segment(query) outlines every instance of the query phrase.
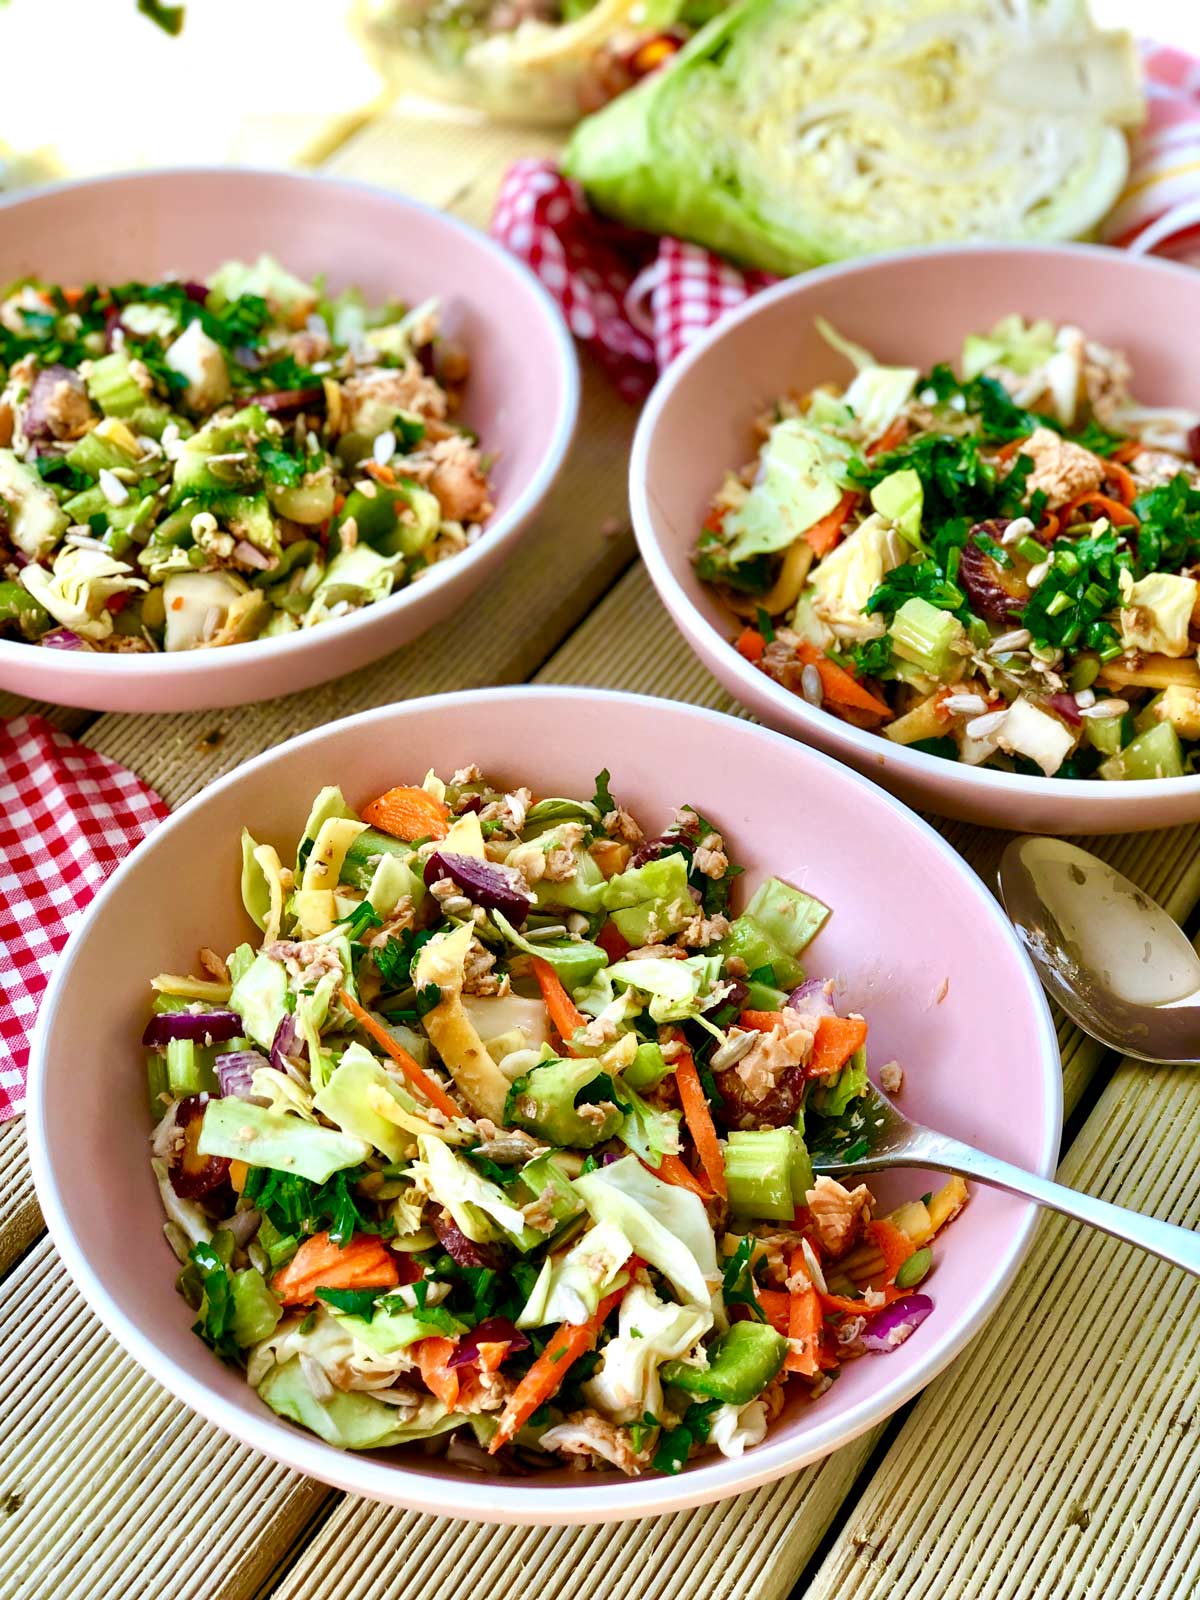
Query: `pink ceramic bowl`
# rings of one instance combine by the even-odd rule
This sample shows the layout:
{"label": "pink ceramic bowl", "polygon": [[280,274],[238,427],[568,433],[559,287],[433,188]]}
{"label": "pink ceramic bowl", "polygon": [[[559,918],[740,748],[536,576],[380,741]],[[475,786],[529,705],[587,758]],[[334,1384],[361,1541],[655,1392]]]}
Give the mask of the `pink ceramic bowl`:
{"label": "pink ceramic bowl", "polygon": [[189,169],[143,173],[67,184],[0,202],[0,285],[31,272],[68,284],[154,278],[170,273],[202,277],[226,260],[271,254],[304,278],[324,273],[332,291],[357,285],[371,301],[442,299],[446,322],[469,349],[473,368],[462,415],[494,455],[495,513],[478,543],[387,600],[315,630],[216,649],[147,656],[52,651],[0,640],[0,688],[40,699],[110,711],[181,711],[246,703],[301,690],[362,666],[409,642],[453,613],[506,559],[554,481],[570,444],[578,407],[578,366],[571,341],[557,308],[527,269],[485,235],[448,216],[380,188],[308,175],[238,169]]}
{"label": "pink ceramic bowl", "polygon": [[[190,966],[200,943],[228,949],[247,935],[238,893],[240,828],[289,849],[318,787],[338,782],[353,804],[432,766],[444,773],[476,760],[489,772],[544,793],[590,793],[597,769],[611,767],[615,793],[654,829],[667,824],[677,803],[691,802],[719,824],[747,871],[746,892],[771,872],[803,885],[835,908],[807,961],[811,972],[843,978],[849,1003],[870,1016],[873,1063],[898,1058],[908,1070],[903,1104],[913,1115],[1045,1175],[1053,1169],[1062,1119],[1059,1051],[1040,985],[991,894],[945,841],[881,790],[821,755],[744,721],[672,703],[593,690],[515,688],[441,696],[368,712],[298,738],[220,780],[158,829],[97,897],[56,969],[34,1040],[28,1123],[37,1188],[48,1225],[68,1268],[99,1317],[153,1377],[205,1417],[273,1458],[344,1489],[392,1504],[475,1520],[559,1524],[651,1516],[735,1494],[799,1468],[879,1422],[929,1381],[980,1328],[1014,1273],[1034,1228],[1031,1205],[981,1188],[938,1244],[938,1264],[928,1286],[937,1310],[897,1352],[852,1363],[818,1404],[793,1403],[761,1446],[739,1459],[712,1458],[671,1479],[553,1473],[520,1479],[483,1478],[417,1453],[381,1457],[341,1453],[278,1418],[188,1330],[193,1316],[173,1288],[178,1265],[163,1239],[161,1207],[149,1166],[141,1038],[151,974]],[[910,1171],[877,1181],[885,1204],[920,1194],[942,1180]]]}
{"label": "pink ceramic bowl", "polygon": [[813,320],[820,315],[883,362],[928,367],[941,360],[956,360],[965,333],[987,329],[1009,312],[1076,324],[1103,343],[1123,348],[1133,361],[1135,393],[1145,404],[1200,408],[1200,383],[1190,342],[1180,332],[1200,322],[1200,272],[1095,246],[980,246],[902,253],[814,271],[776,285],[724,319],[668,370],[645,408],[634,443],[630,482],[634,526],[653,583],[682,633],[721,683],[762,720],[842,759],[915,806],[985,825],[1042,833],[1104,833],[1161,827],[1200,819],[1200,774],[1172,780],[1124,782],[1043,779],[969,767],[893,744],[810,706],[740,658],[729,641],[742,625],[694,575],[689,557],[722,472],[754,456],[753,418],[780,393],[847,376],[847,364],[822,341]]}

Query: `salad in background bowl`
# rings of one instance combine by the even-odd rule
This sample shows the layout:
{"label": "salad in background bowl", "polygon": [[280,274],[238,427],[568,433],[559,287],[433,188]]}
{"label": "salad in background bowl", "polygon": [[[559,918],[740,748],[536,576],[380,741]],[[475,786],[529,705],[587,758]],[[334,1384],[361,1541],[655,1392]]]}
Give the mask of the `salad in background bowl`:
{"label": "salad in background bowl", "polygon": [[[984,824],[1054,833],[1150,828],[1200,817],[1200,773],[1195,772],[1200,493],[1193,454],[1200,395],[1176,329],[1200,310],[1200,282],[1186,269],[1092,246],[957,246],[826,268],[769,289],[725,319],[670,368],[647,404],[635,441],[630,477],[635,529],[654,584],[683,632],[714,674],[760,717],[849,761],[916,805]],[[725,483],[695,464],[717,460],[731,468]]]}
{"label": "salad in background bowl", "polygon": [[[542,1184],[536,1197],[521,1175],[509,1186],[503,1157],[524,1153],[526,1140],[559,1152],[551,1161],[578,1161],[579,1173],[567,1181],[592,1193],[607,1184],[622,1218],[611,1218],[630,1242],[646,1200],[671,1195],[671,1205],[708,1218],[707,1204],[684,1185],[668,1185],[662,1175],[671,1155],[702,1185],[707,1176],[684,1106],[653,1102],[660,1084],[628,1085],[622,1094],[615,1062],[593,1077],[598,1057],[571,1057],[547,1007],[530,957],[530,971],[513,975],[518,956],[530,954],[504,934],[496,912],[484,910],[488,926],[466,921],[464,906],[473,902],[469,892],[457,902],[440,875],[446,863],[420,862],[425,847],[387,828],[416,833],[410,795],[390,795],[399,778],[417,779],[427,815],[438,796],[418,780],[431,769],[447,776],[449,798],[444,803],[458,808],[437,843],[449,857],[468,856],[471,873],[509,865],[448,848],[464,840],[469,821],[450,839],[463,817],[474,817],[501,850],[521,852],[511,870],[527,858],[536,879],[535,854],[550,865],[550,884],[568,883],[552,874],[574,861],[586,897],[591,891],[615,901],[630,898],[611,887],[623,874],[595,880],[597,844],[624,843],[632,852],[626,872],[655,870],[667,888],[681,868],[691,888],[720,892],[730,862],[745,871],[731,880],[731,904],[724,913],[714,909],[706,920],[730,919],[730,933],[748,914],[762,925],[767,905],[809,907],[813,926],[786,920],[752,958],[768,952],[777,985],[761,972],[758,1009],[741,1002],[737,1018],[721,1018],[722,1032],[761,1035],[762,1027],[742,1027],[742,1012],[815,1014],[825,982],[834,980],[829,998],[841,1021],[858,1032],[865,1022],[871,1071],[897,1060],[905,1068],[900,1102],[913,1115],[1039,1170],[1052,1168],[1059,1126],[1060,1063],[1049,1013],[1032,971],[991,895],[943,839],[858,776],[773,733],[729,717],[663,702],[582,689],[471,691],[382,709],[333,724],[272,751],[213,785],[160,826],[94,900],[46,993],[33,1052],[28,1121],[39,1198],[49,1227],[80,1289],[130,1353],[162,1384],[217,1425],[291,1467],[391,1504],[457,1516],[544,1524],[651,1516],[746,1490],[816,1458],[877,1423],[947,1363],[981,1325],[1025,1249],[1034,1219],[1032,1207],[995,1192],[973,1192],[943,1241],[935,1238],[933,1269],[908,1294],[926,1294],[934,1310],[911,1335],[886,1353],[841,1361],[837,1382],[813,1398],[815,1379],[794,1374],[762,1441],[738,1454],[723,1453],[718,1439],[701,1452],[689,1446],[686,1469],[645,1471],[634,1479],[615,1468],[573,1469],[561,1452],[542,1451],[537,1471],[503,1448],[490,1457],[474,1431],[481,1418],[500,1418],[512,1394],[505,1388],[503,1409],[467,1413],[453,1449],[439,1434],[431,1454],[419,1447],[338,1448],[292,1417],[318,1422],[339,1399],[378,1422],[370,1391],[322,1385],[323,1367],[288,1364],[311,1355],[298,1326],[315,1309],[315,1321],[345,1333],[344,1319],[356,1317],[367,1332],[379,1322],[378,1337],[406,1330],[458,1341],[443,1381],[434,1371],[439,1346],[424,1352],[428,1366],[444,1393],[441,1402],[417,1372],[393,1373],[396,1350],[385,1354],[378,1390],[397,1389],[401,1380],[413,1393],[398,1396],[414,1416],[436,1417],[436,1407],[420,1398],[447,1405],[451,1375],[457,1374],[465,1406],[484,1387],[483,1367],[521,1341],[503,1326],[499,1338],[477,1335],[473,1345],[460,1323],[476,1331],[488,1316],[506,1316],[516,1326],[548,1259],[571,1256],[572,1240],[565,1232],[533,1245],[530,1264],[538,1267],[522,1286],[513,1265],[526,1259],[503,1229],[520,1209],[521,1229],[557,1221]],[[652,968],[659,989],[666,974],[654,962],[678,970],[693,998],[701,995],[697,978],[729,965],[709,945],[685,946],[686,955],[611,960],[606,922],[633,935],[647,900],[597,911],[530,907],[523,925],[501,910],[499,914],[537,953],[539,946],[560,961],[582,957],[595,969],[587,987],[579,971],[559,979],[585,1018],[589,987],[612,984],[614,1001],[632,991],[638,1011],[632,1032],[603,1043],[627,1050],[630,1037],[650,1078],[673,1040],[663,1030],[678,1025],[690,1041],[693,1064],[712,1035],[692,1015],[658,1022],[649,989],[638,990],[637,967]],[[735,1199],[752,1191],[754,1206],[782,1211],[791,1204],[786,1216],[744,1216],[739,1208],[718,1233],[716,1218],[688,1236],[693,1260],[697,1249],[721,1263],[710,1285],[707,1311],[692,1272],[680,1281],[690,1284],[702,1322],[708,1314],[715,1322],[692,1340],[711,1352],[719,1336],[711,1291],[718,1288],[732,1327],[742,1327],[738,1289],[749,1293],[737,1260],[739,1238],[794,1230],[797,1141],[787,1127],[723,1127],[734,1160],[724,1180]],[[302,1104],[313,1093],[314,1121],[300,1139],[314,1139],[324,1150],[332,1142],[368,1169],[355,1175],[353,1166],[308,1169],[304,1185],[256,1160],[257,1177],[233,1164],[243,1156],[209,1154],[199,1148],[221,1135],[220,1116],[227,1118],[226,1135],[242,1139],[252,1119],[291,1118],[288,1133],[296,1135]],[[612,798],[656,841],[670,836],[678,800],[690,798],[721,837],[722,849],[697,840],[690,853],[680,838],[679,848],[632,867],[633,844],[602,825],[597,829],[587,808],[594,800],[596,772],[607,763],[613,771]],[[472,986],[492,972],[499,989],[506,975],[517,993],[468,995],[462,1000],[464,1013],[479,1016],[481,1007],[508,1005],[514,1037],[499,1053],[473,1052],[453,1003],[459,952],[448,924],[457,921],[497,959],[472,963]],[[187,1263],[187,1288],[196,1309],[182,1298],[175,1287],[183,1267],[164,1237],[163,1193],[151,1161],[162,1163],[169,1204],[188,1203],[229,1228],[213,1227],[212,1254]],[[945,1180],[937,1174],[886,1173],[871,1181],[872,1219],[889,1219],[907,1234],[910,1203],[928,1194],[928,1226],[939,1220],[933,1204]],[[186,1109],[181,1150],[164,1128],[159,1152],[147,1148],[153,1126],[138,1041],[149,1021],[152,1053],[159,1057],[154,1094],[184,1101],[208,1093],[198,1118]],[[688,1290],[676,1291],[652,1257],[661,1255],[662,1236],[641,1224],[637,1263],[627,1256],[620,1271],[630,1271],[629,1295],[634,1285],[669,1309],[657,1314],[672,1317],[689,1309]],[[761,1355],[779,1351],[779,1331],[790,1325],[790,1297],[805,1286],[798,1275],[792,1287],[774,1280],[779,1264],[755,1263],[755,1294],[767,1318],[750,1337]],[[496,1228],[499,1237],[471,1239],[471,1247],[499,1247],[504,1269],[475,1268],[463,1262],[450,1272],[434,1222],[458,1250],[463,1248],[440,1212],[450,1208],[453,1226],[464,1234],[481,1230],[478,1199],[504,1197],[484,1228]],[[396,917],[401,900],[389,901],[386,889],[416,901],[414,876],[425,885],[419,912],[406,940],[358,909],[361,926],[315,931],[327,914],[334,922],[373,896]],[[499,1120],[469,1108],[471,1096],[495,1084],[501,1061],[523,1048],[532,1058],[513,1063],[527,1080],[508,1115],[509,1084]],[[519,829],[521,840],[488,825],[502,820],[503,796],[563,797],[580,815],[552,818],[546,809]],[[533,1347],[565,1324],[577,1327],[578,1305],[567,1295],[564,1312],[541,1325],[517,1329],[531,1345],[500,1360],[497,1372],[529,1375],[540,1352]],[[854,1299],[889,1275],[884,1259],[842,1260],[848,1283],[837,1285],[827,1275],[826,1291]],[[347,804],[332,804],[297,875],[298,843],[308,831],[313,796],[334,778]],[[150,994],[169,995],[172,984],[149,990],[148,979],[183,975],[215,985],[203,997],[194,993],[175,994],[184,1011],[159,1008],[148,1016]],[[277,908],[282,919],[297,914],[296,898],[312,934],[317,961],[293,972],[296,940],[291,920],[280,924],[282,949],[269,936]],[[392,1141],[385,1128],[395,1118],[396,1139],[417,1144],[417,1167],[400,1151],[407,1177],[385,1172],[379,1148],[364,1146],[374,1133]],[[279,1003],[303,1038],[314,1025],[320,1089],[305,1086],[305,1049],[284,1034],[270,1064],[281,1020]],[[420,1226],[434,1230],[432,1238],[408,1233],[393,1203],[426,1178],[439,1199],[424,1194]],[[353,1113],[341,1089],[353,1088],[356,1072],[374,1090],[365,1109],[378,1117],[370,1133],[347,1131]],[[473,761],[488,776],[480,811],[464,811],[452,776]],[[794,993],[786,987],[797,973],[785,943],[798,947],[821,915],[814,902],[834,908],[798,958],[819,992]],[[410,1067],[396,1060],[401,1050],[431,1083],[435,1077],[457,1111],[451,1117],[423,1095]],[[481,1119],[495,1123],[490,1150],[482,1152],[473,1135],[458,1144],[441,1137],[461,1119],[479,1130]],[[569,1113],[561,1092],[552,1104],[541,1092],[543,1071],[561,1087],[571,1088],[570,1073],[590,1079]],[[246,1345],[265,1342],[251,1375],[277,1397],[288,1415],[276,1414],[246,1381]],[[639,1140],[630,1112],[637,1111],[633,1093],[649,1108],[644,1114],[646,1164],[625,1147],[616,1128]],[[914,940],[905,915],[880,917],[879,906],[922,905],[922,939]],[[255,1266],[249,1247],[291,1249],[291,1260]],[[223,1343],[233,1363],[222,1362],[191,1329],[200,1321],[215,1342]],[[204,1036],[171,1043],[187,1007],[197,1007],[190,1026]],[[543,824],[566,848],[552,859],[535,837]],[[372,988],[378,954],[365,954],[382,933],[382,957],[390,975]],[[350,950],[348,980],[337,971],[337,947],[345,940],[364,951]],[[406,1237],[424,1275],[404,1283]],[[486,1297],[488,1283],[509,1302],[476,1308],[474,1286]],[[257,930],[249,919],[239,888],[243,866],[249,903],[267,926]],[[320,1233],[365,1236],[340,1256],[336,1239],[325,1243]],[[804,1077],[807,1113],[816,1116],[817,1078]],[[174,1217],[171,1235],[187,1256],[195,1245]],[[253,1209],[231,1198],[235,1181],[255,1191]],[[637,1419],[612,1425],[642,1428],[635,1449],[649,1444],[651,1424]],[[375,1225],[391,1210],[396,1231],[373,1235],[363,1223]],[[585,851],[569,823],[586,821],[593,836]],[[681,928],[659,942],[676,947],[701,929]],[[692,1403],[734,1405],[739,1388],[728,1397],[697,1395]],[[333,990],[343,988],[372,1025],[367,1027]],[[432,1333],[416,1312],[446,1310]],[[286,1328],[293,1344],[275,1353],[268,1341]],[[271,1222],[240,1242],[241,1230],[254,1228],[252,1209]],[[588,1372],[582,1352],[575,1380],[593,1383],[600,1369]],[[339,1262],[349,1263],[351,1282],[329,1281]],[[404,1119],[440,1128],[440,1136],[402,1126]],[[571,1119],[550,1131],[544,1119],[558,1111]],[[281,1319],[273,1327],[267,1290],[280,1303]],[[778,1141],[777,1159],[763,1160],[760,1145]],[[583,935],[578,915],[598,925],[595,939]],[[280,1095],[276,1105],[256,1106],[269,1087]],[[208,1161],[230,1165],[212,1184]],[[558,1007],[560,1021],[574,1038],[578,1026]],[[243,857],[236,846],[243,828],[252,828]],[[436,982],[423,963],[444,958]],[[269,1066],[253,1060],[224,1060],[244,1052],[263,1057]],[[232,1284],[230,1302],[221,1302],[223,1274]],[[577,1289],[581,1297],[593,1292],[590,1273]],[[920,1274],[925,1259],[910,1258],[909,1274]],[[338,1105],[346,1127],[321,1108]],[[764,1391],[742,1403],[767,1407]],[[687,1258],[674,1256],[676,1270],[687,1274]],[[741,1064],[718,1064],[713,1079]],[[638,1187],[636,1196],[623,1189],[630,1174]],[[382,1193],[386,1184],[399,1181],[400,1194]],[[76,1062],[85,1054],[90,1071],[81,1075]],[[476,895],[484,892],[479,877],[468,879]],[[760,1369],[751,1387],[772,1380]],[[241,1099],[247,1068],[251,1098]],[[474,777],[459,779],[458,787],[470,791]],[[622,982],[621,969],[634,969],[632,982]],[[259,984],[261,1010],[249,998]],[[501,1468],[481,1475],[483,1460]],[[619,1307],[611,1327],[621,1337]],[[261,1272],[261,1284],[238,1273]],[[589,1100],[586,1090],[598,1084],[598,1098]],[[291,1388],[299,1372],[306,1391]],[[715,1129],[721,1108],[709,1107]],[[336,842],[346,845],[338,868]],[[245,1324],[236,1312],[263,1320]],[[432,933],[414,952],[416,940],[424,932]],[[668,1150],[673,1130],[680,1150]],[[568,891],[544,888],[546,898]],[[800,1036],[800,1028],[788,1028],[787,1037]],[[584,1174],[592,1152],[596,1167]],[[282,869],[293,874],[289,890]]]}
{"label": "salad in background bowl", "polygon": [[0,547],[0,687],[35,698],[112,710],[177,710],[241,703],[305,689],[393,650],[455,611],[506,557],[555,477],[574,429],[578,365],[559,314],[525,268],[475,230],[391,193],[299,174],[197,169],[130,175],[63,185],[4,200],[0,281],[8,286],[0,315]]}
{"label": "salad in background bowl", "polygon": [[1112,781],[1177,778],[1200,768],[1200,412],[1147,408],[1130,396],[1131,369],[1123,354],[1091,340],[1081,329],[1008,315],[986,333],[967,335],[956,367],[885,367],[822,321],[818,331],[857,371],[847,388],[828,383],[781,397],[756,425],[763,441],[754,460],[724,477],[695,547],[696,572],[748,621],[735,642],[740,653],[776,682],[856,726],[948,760],[1009,771]]}
{"label": "salad in background bowl", "polygon": [[492,511],[485,453],[471,431],[454,422],[471,371],[468,351],[440,334],[440,304],[367,306],[353,288],[334,297],[264,255],[256,263],[226,262],[203,283],[178,280],[72,288],[28,278],[0,295],[0,558],[0,633],[46,648],[135,653],[213,648],[324,625],[386,598],[478,540]]}

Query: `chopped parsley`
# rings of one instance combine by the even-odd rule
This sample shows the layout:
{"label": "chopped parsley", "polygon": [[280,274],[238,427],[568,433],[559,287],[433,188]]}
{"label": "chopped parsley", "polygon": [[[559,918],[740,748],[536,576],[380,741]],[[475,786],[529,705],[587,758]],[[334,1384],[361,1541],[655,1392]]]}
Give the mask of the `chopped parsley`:
{"label": "chopped parsley", "polygon": [[723,1291],[727,1305],[742,1305],[747,1307],[755,1320],[766,1321],[766,1315],[758,1299],[752,1264],[753,1240],[748,1237],[742,1237],[725,1267],[723,1277]]}
{"label": "chopped parsley", "polygon": [[1200,490],[1193,488],[1185,475],[1180,473],[1166,483],[1138,496],[1132,508],[1141,525],[1137,534],[1135,572],[1138,576],[1155,571],[1175,572],[1200,560]]}
{"label": "chopped parsley", "polygon": [[595,790],[592,801],[602,818],[618,808],[611,794],[609,786],[611,777],[610,771],[605,767],[597,776],[595,780]]}
{"label": "chopped parsley", "polygon": [[281,1235],[307,1235],[327,1229],[332,1240],[343,1247],[356,1232],[387,1235],[393,1231],[395,1225],[389,1220],[380,1224],[373,1223],[360,1209],[351,1190],[352,1184],[365,1175],[365,1168],[343,1169],[320,1185],[300,1176],[262,1167],[249,1167],[243,1193],[271,1222]]}
{"label": "chopped parsley", "polygon": [[417,931],[405,928],[400,934],[389,938],[385,944],[373,951],[373,959],[386,985],[394,989],[403,989],[412,982],[411,968],[422,947],[433,935],[434,929]]}

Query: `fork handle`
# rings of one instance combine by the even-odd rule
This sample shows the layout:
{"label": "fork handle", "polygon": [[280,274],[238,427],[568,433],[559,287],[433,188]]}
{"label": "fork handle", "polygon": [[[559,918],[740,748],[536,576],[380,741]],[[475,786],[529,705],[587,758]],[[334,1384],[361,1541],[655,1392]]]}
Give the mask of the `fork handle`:
{"label": "fork handle", "polygon": [[904,1165],[924,1165],[961,1174],[1072,1217],[1145,1250],[1200,1277],[1200,1233],[1116,1205],[1036,1175],[964,1143],[923,1128],[922,1136],[904,1150]]}

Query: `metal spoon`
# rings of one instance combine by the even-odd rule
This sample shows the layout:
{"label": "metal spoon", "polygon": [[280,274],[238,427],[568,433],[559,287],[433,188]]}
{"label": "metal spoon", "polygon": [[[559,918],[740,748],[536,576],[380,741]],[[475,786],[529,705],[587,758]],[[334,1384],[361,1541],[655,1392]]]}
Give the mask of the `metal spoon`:
{"label": "metal spoon", "polygon": [[999,868],[999,886],[1004,905],[1048,992],[1087,1034],[1122,1053],[1157,1063],[1200,1065],[1200,958],[1174,920],[1139,888],[1096,856],[1060,839],[1022,835],[1007,844]]}
{"label": "metal spoon", "polygon": [[810,1152],[814,1174],[857,1175],[898,1167],[921,1167],[958,1173],[1025,1198],[1099,1228],[1200,1276],[1200,1234],[1136,1213],[1037,1176],[946,1135],[908,1121],[882,1092],[869,1085],[859,1112],[822,1145],[815,1140]]}

